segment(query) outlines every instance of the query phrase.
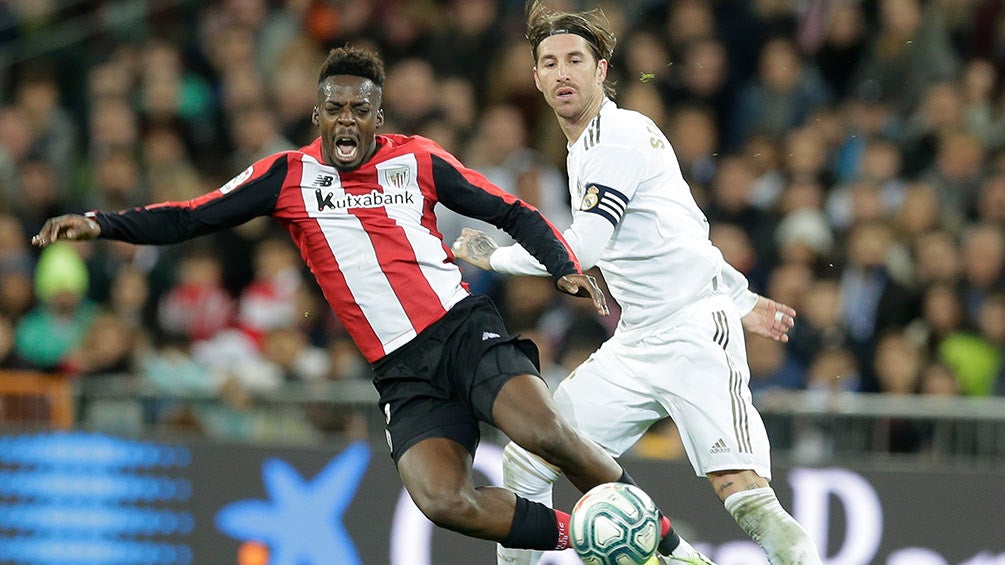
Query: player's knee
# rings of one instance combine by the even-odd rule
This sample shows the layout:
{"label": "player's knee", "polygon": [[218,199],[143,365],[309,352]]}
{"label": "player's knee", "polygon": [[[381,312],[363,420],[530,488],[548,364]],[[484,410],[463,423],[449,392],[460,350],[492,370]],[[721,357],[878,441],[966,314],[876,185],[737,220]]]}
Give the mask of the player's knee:
{"label": "player's knee", "polygon": [[441,492],[437,493],[427,493],[423,496],[413,497],[413,501],[420,510],[428,519],[439,527],[454,530],[461,526],[470,526],[473,519],[477,514],[477,508],[473,498],[458,492]]}
{"label": "player's knee", "polygon": [[520,446],[554,466],[563,467],[573,457],[576,446],[577,433],[566,423],[560,419],[556,419],[549,427],[541,427],[524,440]]}

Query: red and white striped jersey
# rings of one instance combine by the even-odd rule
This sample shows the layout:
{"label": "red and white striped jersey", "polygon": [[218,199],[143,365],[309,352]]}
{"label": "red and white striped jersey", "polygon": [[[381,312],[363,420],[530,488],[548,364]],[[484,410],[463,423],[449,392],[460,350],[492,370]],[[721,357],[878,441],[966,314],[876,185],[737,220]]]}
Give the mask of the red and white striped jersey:
{"label": "red and white striped jersey", "polygon": [[161,203],[123,211],[88,213],[101,225],[101,237],[145,244],[171,244],[240,224],[257,216],[271,215],[288,230],[333,310],[367,359],[374,362],[406,343],[468,295],[451,252],[437,229],[433,208],[438,202],[461,214],[484,221],[503,229],[535,256],[556,278],[581,271],[577,259],[558,231],[537,210],[487,181],[481,174],[467,168],[432,141],[418,136],[380,135],[375,156],[353,171],[341,171],[323,163],[320,138],[300,150],[283,152],[261,159],[219,189],[189,201]]}

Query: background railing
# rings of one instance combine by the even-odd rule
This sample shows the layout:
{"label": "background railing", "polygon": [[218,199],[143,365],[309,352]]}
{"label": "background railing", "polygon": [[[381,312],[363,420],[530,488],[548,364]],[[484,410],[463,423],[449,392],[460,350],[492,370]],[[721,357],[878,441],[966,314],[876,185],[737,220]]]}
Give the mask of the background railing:
{"label": "background railing", "polygon": [[[383,436],[383,422],[375,404],[377,395],[370,382],[361,379],[313,384],[292,384],[260,393],[174,393],[158,390],[130,376],[72,379],[22,372],[0,372],[0,426],[38,428],[76,428],[135,436],[170,434],[199,435],[264,443],[316,444],[336,440]],[[774,460],[803,465],[891,461],[1005,469],[1005,398],[930,397],[906,395],[773,391],[756,396],[755,401],[769,432]],[[485,428],[487,440],[506,441],[497,431]]]}

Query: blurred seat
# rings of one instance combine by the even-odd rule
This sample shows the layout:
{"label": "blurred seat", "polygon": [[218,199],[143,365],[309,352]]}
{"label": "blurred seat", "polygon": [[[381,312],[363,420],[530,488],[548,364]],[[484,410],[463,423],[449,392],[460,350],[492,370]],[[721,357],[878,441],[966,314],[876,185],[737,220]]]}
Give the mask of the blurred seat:
{"label": "blurred seat", "polygon": [[72,384],[68,377],[32,371],[12,370],[1,370],[0,375],[0,425],[35,428],[72,429],[75,420]]}

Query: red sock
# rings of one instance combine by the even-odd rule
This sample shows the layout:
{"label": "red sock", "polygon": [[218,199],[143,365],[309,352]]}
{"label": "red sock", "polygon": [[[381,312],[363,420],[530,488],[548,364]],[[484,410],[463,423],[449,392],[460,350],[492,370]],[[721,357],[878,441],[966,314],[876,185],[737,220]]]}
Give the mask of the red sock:
{"label": "red sock", "polygon": [[665,516],[661,515],[660,525],[661,529],[661,538],[666,536],[672,528],[670,520]]}
{"label": "red sock", "polygon": [[570,516],[569,514],[556,509],[554,512],[556,517],[558,532],[558,541],[555,550],[563,550],[570,547],[570,538],[569,534],[570,528]]}

